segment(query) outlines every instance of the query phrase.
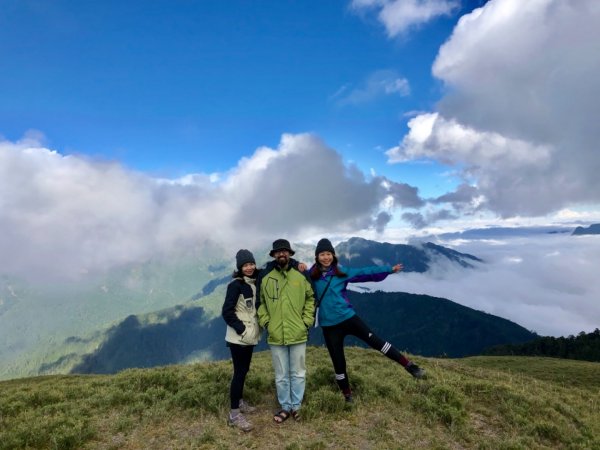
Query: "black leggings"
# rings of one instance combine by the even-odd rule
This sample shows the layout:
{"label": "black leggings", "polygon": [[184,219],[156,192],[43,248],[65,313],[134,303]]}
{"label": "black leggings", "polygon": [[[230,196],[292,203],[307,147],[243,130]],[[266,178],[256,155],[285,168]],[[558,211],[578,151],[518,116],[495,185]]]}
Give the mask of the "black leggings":
{"label": "black leggings", "polygon": [[250,345],[246,346],[229,343],[229,346],[232,357],[234,371],[230,388],[230,395],[231,409],[238,409],[240,401],[243,397],[243,391],[245,379],[250,367],[254,346]]}
{"label": "black leggings", "polygon": [[389,358],[405,367],[410,361],[405,357],[394,347],[390,343],[385,341],[372,333],[368,326],[356,315],[350,318],[340,323],[333,326],[322,326],[324,338],[326,345],[333,363],[337,384],[344,393],[350,393],[348,377],[346,370],[346,361],[344,353],[344,338],[348,335],[352,335],[362,340],[372,348],[381,352]]}

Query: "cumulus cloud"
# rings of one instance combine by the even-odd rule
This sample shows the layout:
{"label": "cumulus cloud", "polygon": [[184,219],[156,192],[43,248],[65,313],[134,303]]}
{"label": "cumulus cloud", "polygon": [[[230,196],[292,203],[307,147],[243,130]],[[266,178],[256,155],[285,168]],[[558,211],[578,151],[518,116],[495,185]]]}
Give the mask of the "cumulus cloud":
{"label": "cumulus cloud", "polygon": [[455,191],[442,195],[435,199],[431,200],[431,203],[438,204],[450,203],[456,211],[464,209],[466,204],[471,209],[478,209],[480,202],[478,196],[478,190],[473,186],[463,183],[457,187]]}
{"label": "cumulus cloud", "polygon": [[422,214],[417,212],[407,212],[403,213],[401,217],[414,228],[419,229],[426,227],[428,223]]}
{"label": "cumulus cloud", "polygon": [[291,239],[302,237],[303,233],[333,229],[349,232],[372,228],[382,231],[388,221],[389,198],[393,199],[391,208],[410,206],[422,202],[416,189],[378,177],[367,177],[353,165],[346,165],[339,154],[313,135],[284,135],[278,149],[260,148],[251,156],[243,159],[227,173],[216,175],[193,174],[177,180],[156,179],[127,169],[116,163],[95,161],[75,156],[66,156],[44,147],[37,139],[26,138],[18,142],[0,141],[0,252],[11,257],[0,260],[0,273],[31,277],[64,275],[73,276],[81,272],[107,268],[208,241],[234,246],[273,240],[273,236],[283,235]]}
{"label": "cumulus cloud", "polygon": [[378,20],[385,26],[388,36],[393,37],[407,32],[411,29],[431,21],[441,16],[449,16],[458,10],[460,6],[460,1],[456,0],[353,0],[350,7],[357,12],[361,12],[373,10],[377,11]]}
{"label": "cumulus cloud", "polygon": [[390,221],[393,217],[388,213],[384,211],[383,211],[378,214],[378,215],[375,221],[375,228],[377,232],[382,233],[384,230],[386,226]]}
{"label": "cumulus cloud", "polygon": [[447,209],[434,209],[432,210],[427,210],[423,212],[406,212],[401,215],[402,219],[411,225],[414,229],[423,229],[428,226],[439,221],[448,220],[453,220],[459,218]]}
{"label": "cumulus cloud", "polygon": [[[493,0],[461,18],[449,40],[442,46],[433,67],[433,74],[443,81],[448,90],[435,112],[421,114],[409,121],[409,132],[398,146],[387,152],[391,163],[419,159],[430,159],[456,167],[465,184],[471,186],[468,193],[477,208],[485,208],[504,217],[545,215],[574,205],[600,203],[600,154],[598,147],[600,135],[597,119],[600,115],[600,105],[596,100],[600,95],[600,54],[598,46],[600,39],[600,4],[594,0],[571,2],[552,0],[523,2],[516,0]],[[450,203],[457,199],[447,197]]]}
{"label": "cumulus cloud", "polygon": [[347,85],[342,86],[332,97],[339,106],[360,104],[370,102],[378,98],[391,95],[408,96],[410,93],[410,85],[407,79],[399,76],[394,70],[381,70],[373,73],[369,76],[362,86],[352,89]]}
{"label": "cumulus cloud", "polygon": [[406,208],[421,208],[425,203],[419,196],[417,188],[404,183],[392,182],[388,180],[385,184],[387,186],[389,194],[394,204]]}
{"label": "cumulus cloud", "polygon": [[389,277],[384,281],[371,287],[378,289],[423,294],[446,298],[469,307],[506,318],[542,335],[563,336],[592,331],[600,325],[600,285],[597,281],[597,262],[600,258],[600,240],[598,236],[541,235],[491,240],[458,240],[440,243],[451,247],[459,251],[472,254],[484,259],[485,263],[472,270],[464,270],[440,261],[434,263],[432,271],[424,274],[406,273]]}

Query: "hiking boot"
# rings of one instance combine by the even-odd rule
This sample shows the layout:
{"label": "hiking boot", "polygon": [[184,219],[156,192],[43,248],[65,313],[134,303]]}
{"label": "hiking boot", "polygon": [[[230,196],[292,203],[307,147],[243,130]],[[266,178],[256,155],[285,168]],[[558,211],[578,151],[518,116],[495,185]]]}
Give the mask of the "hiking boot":
{"label": "hiking boot", "polygon": [[409,363],[405,368],[414,378],[418,379],[422,379],[426,378],[426,376],[425,371],[413,363]]}
{"label": "hiking boot", "polygon": [[251,431],[254,427],[252,423],[247,420],[245,416],[241,413],[240,413],[233,417],[229,414],[228,425],[235,427],[245,432]]}
{"label": "hiking boot", "polygon": [[254,412],[258,409],[257,408],[249,404],[242,399],[241,398],[239,405],[240,412],[245,414],[249,414]]}
{"label": "hiking boot", "polygon": [[352,391],[350,388],[345,388],[347,389],[342,389],[342,393],[344,396],[345,402],[347,403],[351,403],[353,402]]}

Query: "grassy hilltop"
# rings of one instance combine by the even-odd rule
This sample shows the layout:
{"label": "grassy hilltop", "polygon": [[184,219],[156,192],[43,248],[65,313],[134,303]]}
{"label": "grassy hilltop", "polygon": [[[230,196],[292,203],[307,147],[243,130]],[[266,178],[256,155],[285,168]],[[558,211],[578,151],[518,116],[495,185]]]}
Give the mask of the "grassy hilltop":
{"label": "grassy hilltop", "polygon": [[377,449],[388,448],[458,449],[462,448],[507,449],[565,448],[600,449],[600,364],[580,361],[522,357],[479,357],[460,359],[415,358],[430,374],[429,380],[414,380],[398,366],[375,351],[356,348],[348,349],[349,372],[355,393],[355,404],[348,409],[337,390],[326,349],[308,347],[308,380],[302,421],[297,423],[290,419],[282,425],[274,425],[270,416],[276,407],[270,355],[267,351],[255,354],[244,397],[259,406],[259,412],[251,416],[257,428],[246,434],[226,426],[231,363],[226,361],[145,369],[130,369],[115,375],[85,375],[49,376],[0,382],[0,449],[37,448],[60,449],[192,449],[201,448],[314,449],[337,448]]}

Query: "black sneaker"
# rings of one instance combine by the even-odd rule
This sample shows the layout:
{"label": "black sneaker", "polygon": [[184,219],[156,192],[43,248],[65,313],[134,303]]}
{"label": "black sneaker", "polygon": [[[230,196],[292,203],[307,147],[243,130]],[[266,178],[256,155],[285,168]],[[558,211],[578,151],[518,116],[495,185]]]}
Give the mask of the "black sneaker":
{"label": "black sneaker", "polygon": [[352,394],[345,394],[344,396],[346,404],[347,403],[353,403],[353,399]]}
{"label": "black sneaker", "polygon": [[425,371],[413,363],[410,363],[409,365],[404,368],[415,378],[418,379],[422,379],[426,378],[426,376]]}

